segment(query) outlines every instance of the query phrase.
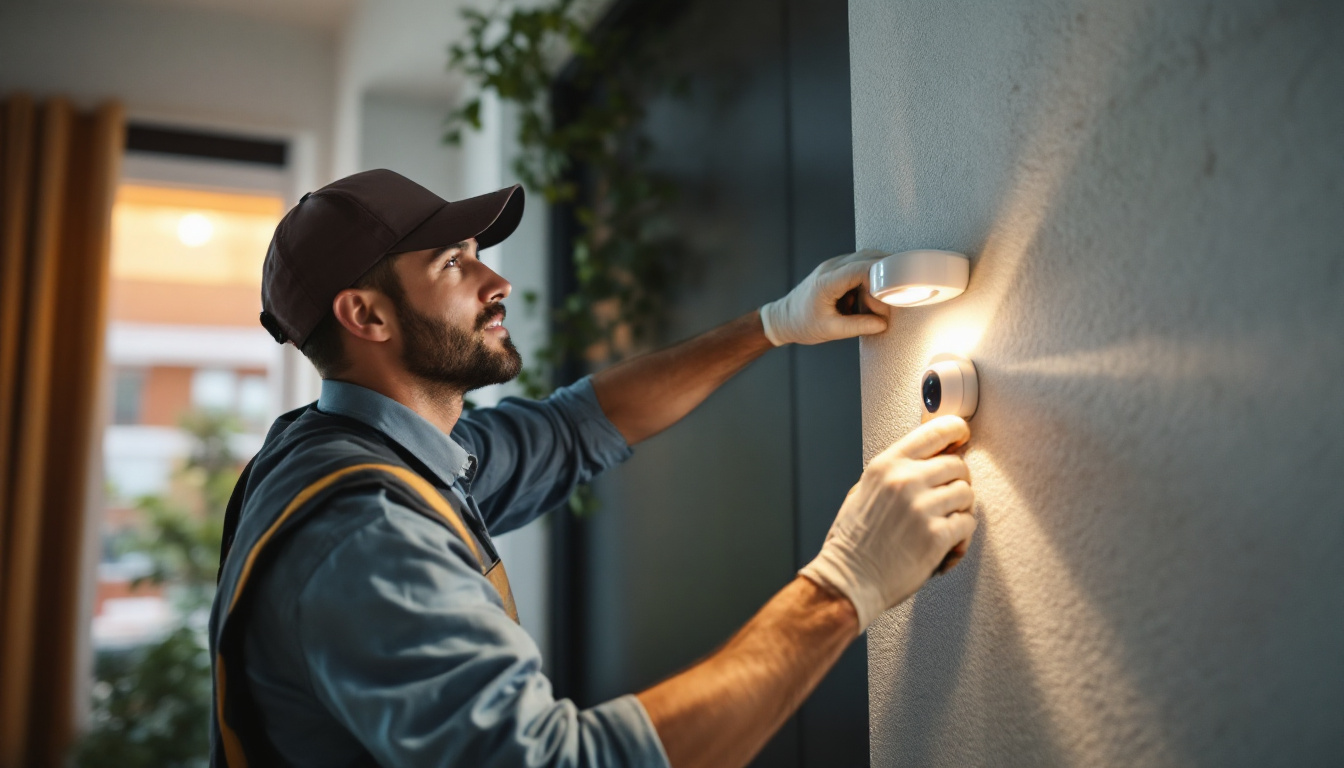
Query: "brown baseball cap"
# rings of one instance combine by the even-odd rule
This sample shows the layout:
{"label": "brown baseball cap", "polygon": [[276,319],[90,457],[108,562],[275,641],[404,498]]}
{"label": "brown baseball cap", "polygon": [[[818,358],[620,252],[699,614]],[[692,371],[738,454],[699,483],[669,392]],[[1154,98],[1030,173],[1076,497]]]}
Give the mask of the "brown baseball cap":
{"label": "brown baseball cap", "polygon": [[356,281],[385,255],[446,246],[475,237],[481,250],[500,243],[516,229],[524,210],[524,191],[519,185],[457,202],[448,202],[402,175],[381,169],[353,174],[307,194],[283,218],[275,230],[263,267],[261,324],[280,344],[290,340],[299,348],[330,309],[333,298]]}

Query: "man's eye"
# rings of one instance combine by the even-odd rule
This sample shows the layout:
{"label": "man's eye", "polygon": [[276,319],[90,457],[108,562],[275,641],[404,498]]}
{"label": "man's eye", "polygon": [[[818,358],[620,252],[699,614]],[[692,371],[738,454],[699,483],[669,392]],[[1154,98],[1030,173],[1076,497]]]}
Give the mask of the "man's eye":
{"label": "man's eye", "polygon": [[445,268],[454,267],[458,266],[458,261],[460,260],[460,256],[453,256],[448,259],[445,263]]}

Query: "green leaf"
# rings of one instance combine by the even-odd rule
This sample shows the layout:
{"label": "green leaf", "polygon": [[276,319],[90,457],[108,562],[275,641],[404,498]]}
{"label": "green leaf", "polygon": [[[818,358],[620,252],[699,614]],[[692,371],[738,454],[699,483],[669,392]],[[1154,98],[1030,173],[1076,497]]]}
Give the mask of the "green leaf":
{"label": "green leaf", "polygon": [[480,98],[476,98],[468,102],[461,110],[462,118],[478,131],[482,126],[480,116],[481,106]]}

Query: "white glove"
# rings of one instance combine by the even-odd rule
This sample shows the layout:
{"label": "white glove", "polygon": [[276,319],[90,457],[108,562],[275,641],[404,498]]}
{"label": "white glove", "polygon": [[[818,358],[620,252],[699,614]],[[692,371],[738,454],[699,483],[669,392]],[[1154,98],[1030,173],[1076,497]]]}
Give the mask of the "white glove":
{"label": "white glove", "polygon": [[761,307],[760,313],[766,336],[776,347],[788,343],[813,344],[856,336],[882,333],[887,327],[885,316],[872,314],[841,315],[836,306],[837,300],[852,288],[866,285],[870,266],[888,254],[874,250],[863,251],[830,259],[817,266],[812,273],[784,297]]}
{"label": "white glove", "polygon": [[861,634],[876,617],[915,593],[954,548],[963,554],[977,523],[971,513],[974,499],[966,464],[959,455],[940,455],[945,448],[965,442],[971,434],[965,420],[955,416],[943,416],[924,424],[874,458],[845,499],[819,555],[798,573],[849,598],[856,609]]}

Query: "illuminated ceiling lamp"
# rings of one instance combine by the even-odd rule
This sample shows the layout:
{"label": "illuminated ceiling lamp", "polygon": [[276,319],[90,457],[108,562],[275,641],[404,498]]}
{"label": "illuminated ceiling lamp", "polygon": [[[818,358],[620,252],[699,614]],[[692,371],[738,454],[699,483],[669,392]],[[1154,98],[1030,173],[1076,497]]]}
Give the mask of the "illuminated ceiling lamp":
{"label": "illuminated ceiling lamp", "polygon": [[180,241],[185,245],[192,248],[197,248],[207,243],[212,238],[214,231],[214,226],[208,217],[200,213],[189,213],[181,217],[178,224],[177,233]]}
{"label": "illuminated ceiling lamp", "polygon": [[970,261],[966,255],[950,251],[923,249],[892,254],[873,264],[870,270],[869,288],[871,295],[889,305],[907,307],[935,304],[954,298],[964,292],[969,281]]}

